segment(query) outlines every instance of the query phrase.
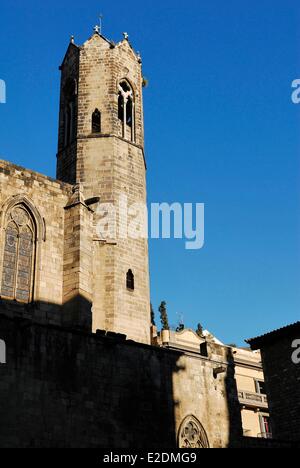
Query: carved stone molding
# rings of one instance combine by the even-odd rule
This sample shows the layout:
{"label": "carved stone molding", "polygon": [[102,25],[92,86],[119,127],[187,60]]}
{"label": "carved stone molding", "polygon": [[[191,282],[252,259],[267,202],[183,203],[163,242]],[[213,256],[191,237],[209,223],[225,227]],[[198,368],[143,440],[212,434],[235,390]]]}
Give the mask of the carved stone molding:
{"label": "carved stone molding", "polygon": [[192,415],[185,418],[180,427],[178,437],[178,444],[179,448],[184,449],[198,449],[209,448],[209,443],[207,435],[205,430],[200,422]]}

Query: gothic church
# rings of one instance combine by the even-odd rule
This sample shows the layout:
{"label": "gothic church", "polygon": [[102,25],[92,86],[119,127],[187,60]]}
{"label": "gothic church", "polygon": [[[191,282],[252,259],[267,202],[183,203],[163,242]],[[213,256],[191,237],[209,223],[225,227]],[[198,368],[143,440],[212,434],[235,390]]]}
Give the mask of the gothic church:
{"label": "gothic church", "polygon": [[61,89],[56,180],[4,161],[0,161],[0,287],[0,339],[6,346],[5,364],[0,364],[0,398],[3,403],[0,407],[0,447],[91,447],[132,448],[227,447],[241,436],[240,414],[234,377],[234,366],[228,349],[200,340],[207,346],[204,354],[197,347],[179,351],[154,346],[151,337],[148,254],[147,240],[122,237],[105,239],[97,230],[99,215],[98,202],[114,204],[125,194],[129,204],[146,203],[146,166],[144,149],[143,98],[143,80],[141,58],[133,49],[126,35],[117,45],[103,37],[96,27],[93,35],[80,47],[71,40],[61,66]]}

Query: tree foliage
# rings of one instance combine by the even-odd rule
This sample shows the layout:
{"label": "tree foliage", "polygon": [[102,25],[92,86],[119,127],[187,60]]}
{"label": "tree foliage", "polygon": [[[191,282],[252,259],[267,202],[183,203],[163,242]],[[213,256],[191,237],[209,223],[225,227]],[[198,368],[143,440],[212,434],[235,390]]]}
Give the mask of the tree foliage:
{"label": "tree foliage", "polygon": [[151,322],[152,326],[156,326],[155,317],[155,313],[153,309],[152,303],[150,304],[150,308]]}
{"label": "tree foliage", "polygon": [[166,303],[167,302],[163,301],[160,306],[159,309],[161,321],[162,326],[162,330],[170,330],[166,305]]}

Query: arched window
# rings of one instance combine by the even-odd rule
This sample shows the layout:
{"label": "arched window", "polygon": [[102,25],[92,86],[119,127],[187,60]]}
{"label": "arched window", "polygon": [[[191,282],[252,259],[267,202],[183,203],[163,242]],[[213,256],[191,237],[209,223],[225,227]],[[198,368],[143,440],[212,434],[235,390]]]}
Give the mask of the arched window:
{"label": "arched window", "polygon": [[96,108],[92,115],[92,132],[93,134],[97,133],[101,133],[101,114],[99,110],[97,109]]}
{"label": "arched window", "polygon": [[135,287],[134,280],[134,275],[131,269],[127,273],[126,281],[127,289],[133,291],[134,291]]}
{"label": "arched window", "polygon": [[64,97],[65,101],[64,118],[64,145],[67,146],[72,143],[75,137],[76,117],[76,105],[77,87],[77,83],[75,79],[69,79],[66,83],[64,87]]}
{"label": "arched window", "polygon": [[121,122],[122,126],[122,138],[129,139],[134,142],[135,140],[135,116],[134,107],[135,109],[134,100],[134,94],[132,88],[126,80],[122,80],[119,85],[118,104],[118,117]]}
{"label": "arched window", "polygon": [[36,228],[35,223],[30,213],[24,205],[20,204],[13,207],[6,219],[3,257],[2,266],[2,273],[1,296],[11,300],[16,300],[20,302],[29,303],[33,297],[34,269],[35,257],[36,235]]}
{"label": "arched window", "polygon": [[6,345],[4,340],[0,339],[0,364],[6,364]]}
{"label": "arched window", "polygon": [[188,416],[182,423],[179,430],[178,439],[178,447],[182,449],[190,449],[190,448],[194,449],[209,448],[209,443],[207,435],[205,430],[202,425],[198,420],[198,419],[193,416]]}

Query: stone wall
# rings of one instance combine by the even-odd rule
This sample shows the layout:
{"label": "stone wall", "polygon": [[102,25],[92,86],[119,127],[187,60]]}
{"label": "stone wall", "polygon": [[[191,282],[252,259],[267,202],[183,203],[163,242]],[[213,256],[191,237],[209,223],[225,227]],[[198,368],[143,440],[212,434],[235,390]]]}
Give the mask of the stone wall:
{"label": "stone wall", "polygon": [[[226,447],[238,440],[241,433],[241,423],[231,356],[225,355],[225,349],[211,344],[209,360],[193,353],[186,354],[126,341],[124,336],[99,332],[95,334],[72,331],[55,326],[36,324],[30,321],[13,319],[0,315],[0,338],[6,342],[7,363],[0,366],[0,447],[91,447],[145,449],[159,449],[176,448],[179,428],[185,417],[192,415],[200,421],[206,433],[210,447]],[[213,368],[224,366],[225,372],[214,377]]]}
{"label": "stone wall", "polygon": [[13,315],[17,314],[27,317],[46,320],[52,323],[60,323],[60,317],[56,313],[61,314],[63,286],[64,231],[65,208],[72,192],[71,186],[23,168],[14,165],[5,161],[0,161],[0,205],[1,209],[0,262],[0,282],[3,271],[3,252],[5,240],[5,222],[11,208],[18,203],[23,204],[31,211],[37,226],[36,253],[34,269],[33,295],[31,303],[26,305],[1,301],[1,311],[5,310]]}

